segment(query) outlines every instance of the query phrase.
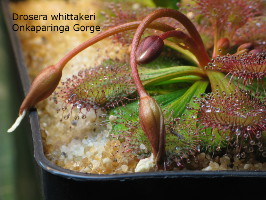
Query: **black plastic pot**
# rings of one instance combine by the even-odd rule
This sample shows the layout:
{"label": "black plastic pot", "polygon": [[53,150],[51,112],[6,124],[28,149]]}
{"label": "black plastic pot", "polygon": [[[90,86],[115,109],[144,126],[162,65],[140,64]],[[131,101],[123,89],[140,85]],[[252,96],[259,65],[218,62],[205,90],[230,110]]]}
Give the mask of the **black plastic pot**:
{"label": "black plastic pot", "polygon": [[[187,198],[195,195],[199,197],[209,197],[211,194],[219,197],[224,196],[232,196],[233,193],[239,197],[244,196],[248,193],[252,193],[255,196],[262,193],[266,185],[266,171],[214,171],[210,172],[196,171],[165,172],[143,173],[121,174],[100,175],[80,173],[58,167],[49,161],[44,155],[43,146],[39,125],[38,115],[36,110],[32,110],[29,114],[35,159],[39,166],[41,173],[44,198],[47,200],[61,200],[80,199],[84,197],[88,199],[95,197],[99,198],[106,197],[113,199],[136,198],[148,197],[153,198],[162,195],[164,197],[179,198],[183,196]],[[21,83],[25,92],[29,90],[30,83],[26,67],[24,62],[21,47],[16,32],[12,31],[12,21],[9,10],[8,1],[1,1],[1,7],[4,14],[16,61],[16,68],[19,72]],[[251,189],[254,185],[256,190]],[[220,192],[214,194],[211,192]]]}

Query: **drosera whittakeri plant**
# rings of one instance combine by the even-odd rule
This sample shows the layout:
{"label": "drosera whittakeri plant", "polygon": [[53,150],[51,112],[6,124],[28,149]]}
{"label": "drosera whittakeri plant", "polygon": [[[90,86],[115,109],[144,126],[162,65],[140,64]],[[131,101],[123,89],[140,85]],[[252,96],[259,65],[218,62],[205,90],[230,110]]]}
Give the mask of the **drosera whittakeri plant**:
{"label": "drosera whittakeri plant", "polygon": [[[68,106],[80,109],[80,112],[92,109],[96,111],[100,109],[106,112],[112,125],[111,136],[123,141],[126,151],[139,158],[150,157],[158,169],[171,169],[184,166],[197,158],[196,155],[201,152],[207,152],[213,155],[224,154],[245,158],[252,154],[261,159],[266,159],[265,136],[266,132],[265,78],[266,72],[266,36],[260,32],[255,36],[252,31],[262,30],[266,26],[265,13],[263,2],[258,0],[224,0],[220,1],[202,0],[195,0],[193,4],[185,9],[186,15],[177,10],[165,8],[155,9],[140,19],[137,13],[124,12],[113,17],[111,23],[106,25],[108,29],[81,44],[65,55],[57,64],[47,67],[35,78],[29,91],[20,108],[18,119],[8,132],[14,131],[28,110],[39,102],[52,94],[60,81],[63,69],[70,59],[86,48],[110,36],[115,36],[114,40],[130,46],[129,61],[119,61],[105,60],[101,65],[94,68],[81,71],[66,81],[58,91],[54,93],[57,101],[63,101]],[[166,64],[162,61],[157,68],[153,67],[158,59],[163,60],[161,54],[165,52],[164,46],[168,46],[171,53],[177,52],[179,58],[183,60],[185,64],[171,65]],[[131,39],[129,34],[122,35],[135,29]],[[70,113],[64,116],[69,118]]]}

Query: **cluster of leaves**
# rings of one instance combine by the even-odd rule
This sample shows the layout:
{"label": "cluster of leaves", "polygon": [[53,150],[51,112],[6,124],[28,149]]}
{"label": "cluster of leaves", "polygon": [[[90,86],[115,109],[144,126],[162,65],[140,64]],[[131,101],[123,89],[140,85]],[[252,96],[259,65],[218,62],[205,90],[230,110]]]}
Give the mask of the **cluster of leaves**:
{"label": "cluster of leaves", "polygon": [[[257,28],[266,26],[263,15],[262,2],[258,0],[233,0],[215,1],[207,0],[201,1],[195,0],[193,6],[197,7],[197,13],[194,9],[196,27],[207,26],[213,33],[214,40],[211,46],[215,52],[209,64],[204,69],[200,69],[192,53],[180,49],[180,45],[171,40],[164,44],[170,46],[165,49],[160,57],[156,60],[139,68],[141,79],[146,90],[160,105],[164,114],[166,130],[166,153],[169,166],[175,163],[178,167],[183,165],[200,152],[223,153],[231,153],[235,156],[255,152],[265,159],[266,155],[265,137],[266,133],[266,116],[265,95],[266,57],[264,52],[266,40],[265,34],[260,30],[260,34],[256,34]],[[90,109],[103,109],[111,116],[115,116],[111,122],[113,126],[111,136],[121,140],[126,150],[140,158],[144,157],[151,152],[151,147],[139,124],[138,101],[128,63],[124,63],[105,61],[100,67],[80,72],[79,75],[67,80],[58,95],[65,102],[75,107]],[[111,27],[129,20],[140,20],[148,9],[131,12],[125,9],[111,7],[115,13],[105,27]],[[132,40],[133,35],[120,33],[117,37],[118,41],[127,44]],[[218,42],[224,38],[230,42],[220,46],[226,50],[221,53]],[[207,37],[211,32],[201,32],[202,37]],[[239,47],[249,41],[250,45],[246,48]]]}

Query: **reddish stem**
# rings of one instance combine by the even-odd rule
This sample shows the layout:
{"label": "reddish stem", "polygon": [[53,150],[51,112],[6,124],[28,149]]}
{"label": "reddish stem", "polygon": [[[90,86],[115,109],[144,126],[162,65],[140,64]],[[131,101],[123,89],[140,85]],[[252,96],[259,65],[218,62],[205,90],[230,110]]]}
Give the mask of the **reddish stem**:
{"label": "reddish stem", "polygon": [[175,37],[179,39],[183,39],[182,40],[187,38],[188,37],[184,32],[177,30],[171,30],[173,31],[168,31],[164,33],[163,32],[160,36],[160,38],[164,40],[171,37]]}
{"label": "reddish stem", "polygon": [[[94,37],[88,40],[76,47],[65,55],[55,66],[62,70],[63,70],[64,66],[75,56],[82,51],[92,45],[98,42],[103,39],[115,34],[118,33],[134,29],[136,29],[141,22],[139,21],[134,21],[136,22],[131,22],[116,26],[105,31],[100,33]],[[156,22],[149,25],[149,29],[150,28],[162,31],[169,31],[174,29],[175,28],[166,24]]]}

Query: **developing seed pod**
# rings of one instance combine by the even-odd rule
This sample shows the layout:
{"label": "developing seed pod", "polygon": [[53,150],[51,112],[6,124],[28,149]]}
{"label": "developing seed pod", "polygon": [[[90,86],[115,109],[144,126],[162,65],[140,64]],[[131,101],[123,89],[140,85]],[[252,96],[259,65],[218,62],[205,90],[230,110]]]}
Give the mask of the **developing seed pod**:
{"label": "developing seed pod", "polygon": [[35,105],[40,101],[50,96],[53,92],[57,86],[60,80],[62,75],[62,70],[54,66],[50,66],[41,71],[41,72],[34,80],[30,88],[29,92],[25,98],[20,108],[20,112],[24,110],[28,109]]}
{"label": "developing seed pod", "polygon": [[126,101],[130,100],[128,96],[134,96],[135,88],[133,81],[131,77],[129,68],[123,64],[115,62],[106,63],[94,68],[81,71],[78,74],[78,76],[74,76],[66,81],[62,83],[63,87],[61,87],[59,92],[55,95],[64,102],[80,109],[90,110],[91,108],[96,109],[101,109],[105,110],[116,107]]}
{"label": "developing seed pod", "polygon": [[19,110],[19,116],[16,121],[8,131],[9,132],[13,132],[20,123],[24,116],[26,111],[34,106],[39,102],[44,99],[48,97],[53,93],[59,82],[61,78],[62,74],[62,72],[60,68],[52,65],[42,70],[38,76],[33,81],[29,91],[22,103]]}
{"label": "developing seed pod", "polygon": [[146,64],[154,60],[159,56],[163,49],[164,43],[162,39],[158,36],[154,35],[153,36],[149,36],[143,39],[140,43],[136,52],[136,59],[139,64]]}
{"label": "developing seed pod", "polygon": [[139,112],[139,118],[141,126],[144,132],[148,138],[151,144],[152,148],[153,154],[156,159],[157,164],[159,167],[163,165],[165,153],[165,129],[163,115],[160,107],[158,104],[152,97],[148,96],[142,96],[144,97],[140,97]]}

